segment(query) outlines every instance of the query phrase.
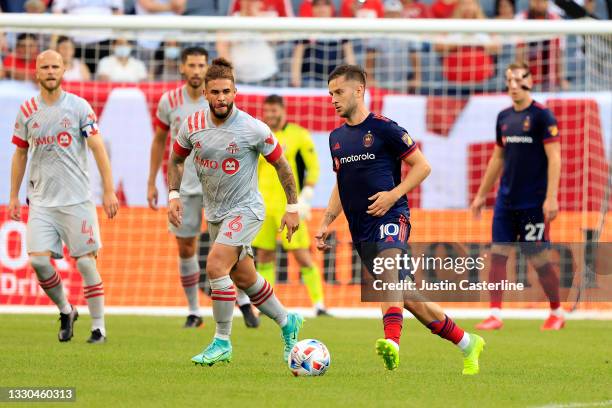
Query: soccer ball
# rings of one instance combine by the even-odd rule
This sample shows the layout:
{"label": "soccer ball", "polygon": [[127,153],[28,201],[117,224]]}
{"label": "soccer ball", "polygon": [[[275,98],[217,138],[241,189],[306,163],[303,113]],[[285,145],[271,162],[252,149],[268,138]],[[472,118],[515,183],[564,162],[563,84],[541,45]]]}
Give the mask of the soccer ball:
{"label": "soccer ball", "polygon": [[288,367],[294,376],[319,376],[324,374],[328,369],[330,365],[330,354],[326,346],[320,341],[313,339],[304,339],[295,344],[288,358]]}

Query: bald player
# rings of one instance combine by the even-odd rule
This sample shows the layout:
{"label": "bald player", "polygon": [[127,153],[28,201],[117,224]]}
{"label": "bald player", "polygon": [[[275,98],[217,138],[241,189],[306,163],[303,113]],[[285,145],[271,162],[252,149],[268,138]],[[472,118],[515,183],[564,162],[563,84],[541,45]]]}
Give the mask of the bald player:
{"label": "bald player", "polygon": [[92,320],[92,330],[88,343],[104,343],[106,339],[104,319],[104,295],[103,284],[96,266],[96,256],[101,244],[96,209],[91,199],[88,170],[87,147],[92,151],[102,178],[104,191],[103,207],[108,219],[114,218],[118,210],[118,202],[114,189],[110,163],[96,121],[96,116],[88,102],[77,96],[62,90],[61,85],[65,68],[60,54],[52,50],[47,50],[38,55],[36,62],[36,78],[40,86],[40,94],[28,100],[21,105],[15,124],[12,140],[16,147],[12,160],[9,217],[18,222],[21,218],[21,206],[18,195],[26,168],[29,152],[31,159],[27,189],[27,202],[29,206],[29,215],[27,225],[27,249],[31,264],[42,288],[59,309],[61,323],[58,337],[60,342],[70,341],[73,336],[73,326],[78,317],[77,309],[69,304],[64,292],[61,278],[51,263],[51,258],[57,259],[62,258],[62,242],[66,244],[84,281],[84,293]]}

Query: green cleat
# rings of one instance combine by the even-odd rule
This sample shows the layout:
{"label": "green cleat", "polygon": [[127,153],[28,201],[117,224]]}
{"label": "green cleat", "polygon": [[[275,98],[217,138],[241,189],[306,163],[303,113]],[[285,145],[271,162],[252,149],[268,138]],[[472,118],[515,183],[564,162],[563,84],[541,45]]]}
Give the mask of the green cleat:
{"label": "green cleat", "polygon": [[375,346],[377,354],[381,356],[383,360],[386,370],[392,370],[398,368],[399,364],[399,349],[393,344],[391,340],[385,339],[378,339]]}
{"label": "green cleat", "polygon": [[468,347],[464,352],[464,361],[463,359],[464,367],[462,373],[464,375],[474,375],[479,373],[479,357],[484,348],[486,344],[483,338],[475,334],[470,334],[470,343]]}
{"label": "green cleat", "polygon": [[298,335],[299,331],[303,325],[303,317],[295,313],[289,313],[287,316],[287,323],[281,329],[282,331],[281,336],[284,342],[284,361],[286,362],[293,347],[298,340]]}
{"label": "green cleat", "polygon": [[199,354],[191,358],[191,361],[196,364],[212,366],[214,364],[220,362],[231,362],[232,354],[232,347],[229,340],[223,340],[215,337],[209,346]]}

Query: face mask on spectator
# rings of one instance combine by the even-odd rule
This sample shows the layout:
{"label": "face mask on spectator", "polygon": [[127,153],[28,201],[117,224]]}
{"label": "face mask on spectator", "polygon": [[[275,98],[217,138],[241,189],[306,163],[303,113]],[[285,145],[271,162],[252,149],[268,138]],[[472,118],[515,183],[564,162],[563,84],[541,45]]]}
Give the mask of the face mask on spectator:
{"label": "face mask on spectator", "polygon": [[166,59],[174,60],[179,58],[180,53],[180,49],[177,47],[166,47],[164,51],[164,55]]}
{"label": "face mask on spectator", "polygon": [[129,57],[130,54],[132,50],[133,49],[129,46],[117,46],[114,51],[114,54],[118,57]]}

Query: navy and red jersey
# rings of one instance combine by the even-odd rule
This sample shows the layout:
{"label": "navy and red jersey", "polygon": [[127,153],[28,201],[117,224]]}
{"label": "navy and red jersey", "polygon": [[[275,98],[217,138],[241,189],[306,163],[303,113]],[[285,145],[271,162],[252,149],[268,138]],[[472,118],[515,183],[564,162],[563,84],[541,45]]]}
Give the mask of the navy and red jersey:
{"label": "navy and red jersey", "polygon": [[[410,215],[406,196],[401,197],[383,217],[375,217],[367,214],[367,208],[374,202],[367,198],[379,192],[393,190],[401,181],[401,171],[402,159],[417,150],[416,144],[405,130],[395,122],[385,117],[371,113],[362,123],[352,126],[345,124],[330,133],[329,145],[333,162],[333,169],[336,173],[339,193],[343,209],[348,222],[353,242],[378,242],[382,233],[378,230],[387,222],[397,223],[400,218],[408,219]],[[397,232],[394,236],[401,236],[401,226]]]}
{"label": "navy and red jersey", "polygon": [[521,111],[516,111],[511,107],[500,112],[497,119],[496,132],[496,144],[503,149],[504,157],[504,164],[500,187],[497,195],[496,208],[517,210],[537,207],[541,207],[545,199],[547,184],[547,171],[548,161],[543,144],[559,141],[557,122],[551,111],[534,100],[529,107]]}

